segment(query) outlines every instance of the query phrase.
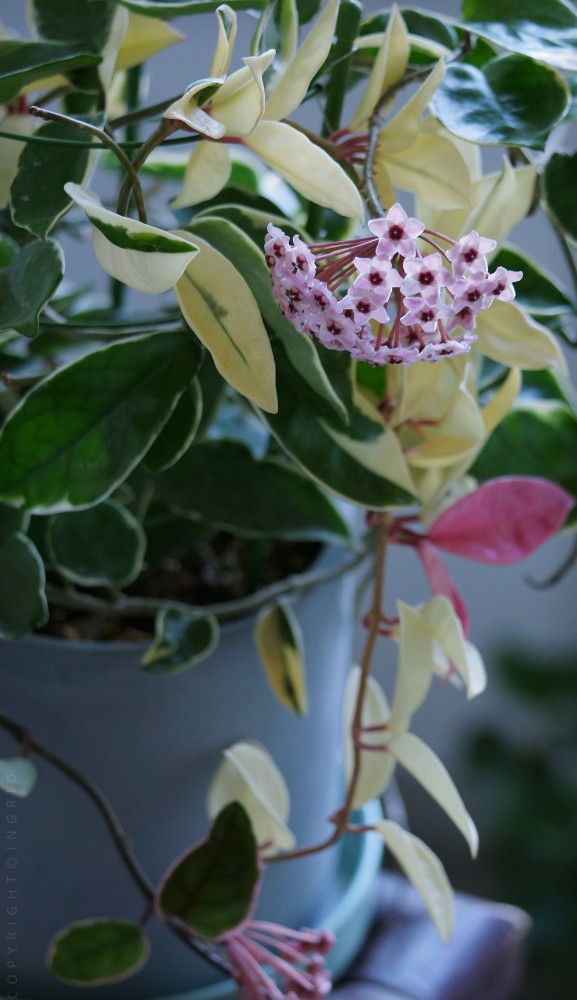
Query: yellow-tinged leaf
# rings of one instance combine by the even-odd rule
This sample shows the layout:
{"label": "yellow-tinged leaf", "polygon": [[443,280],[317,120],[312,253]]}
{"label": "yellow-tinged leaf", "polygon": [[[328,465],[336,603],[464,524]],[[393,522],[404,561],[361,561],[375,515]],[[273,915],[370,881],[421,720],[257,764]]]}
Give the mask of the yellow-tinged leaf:
{"label": "yellow-tinged leaf", "polygon": [[151,293],[161,293],[173,287],[197,252],[197,245],[188,233],[175,234],[121,215],[104,208],[98,197],[89,189],[68,181],[64,186],[66,192],[85,212],[93,226],[93,247],[96,257],[105,271],[136,290]]}
{"label": "yellow-tinged leaf", "polygon": [[203,240],[195,236],[195,242],[201,251],[179,280],[175,290],[185,320],[211,354],[218,371],[233,387],[267,412],[277,412],[274,359],[268,336],[256,301],[247,283],[227,258]]}
{"label": "yellow-tinged leaf", "polygon": [[217,42],[210,69],[209,76],[224,76],[228,71],[232,57],[237,31],[237,19],[235,11],[226,4],[221,4],[215,11],[218,22],[218,31]]}
{"label": "yellow-tinged leaf", "polygon": [[387,372],[387,397],[394,401],[395,405],[389,420],[390,426],[397,427],[409,421],[433,421],[438,422],[444,418],[451,408],[453,400],[463,379],[465,370],[465,357],[461,356],[456,358],[451,358],[437,364],[417,364],[410,366],[391,366]]}
{"label": "yellow-tinged leaf", "polygon": [[398,638],[399,642],[399,660],[394,695],[391,708],[390,728],[394,732],[402,732],[408,728],[413,714],[423,702],[431,684],[433,669],[433,653],[431,632],[421,613],[401,601],[397,601],[399,620]]}
{"label": "yellow-tinged leaf", "polygon": [[379,135],[379,144],[385,156],[409,148],[415,141],[421,129],[421,118],[436,89],[440,86],[445,74],[444,63],[440,60],[432,71],[406,104],[381,131]]}
{"label": "yellow-tinged leaf", "polygon": [[258,743],[251,741],[240,741],[224,751],[224,760],[216,771],[207,796],[207,809],[210,819],[215,818],[225,805],[233,801],[239,802],[248,813],[258,844],[267,845],[267,852],[289,849],[294,845],[295,839],[287,824],[290,810],[289,792],[283,777],[270,754]]}
{"label": "yellow-tinged leaf", "polygon": [[[381,687],[373,677],[368,677],[363,705],[362,724],[365,729],[361,734],[362,744],[375,749],[362,749],[360,753],[360,770],[352,804],[354,808],[359,808],[367,802],[381,795],[390,781],[394,768],[394,760],[388,750],[390,711],[386,697]],[[361,672],[359,667],[354,667],[351,672],[345,696],[343,747],[346,784],[350,784],[354,763],[354,751],[351,731],[359,688]]]}
{"label": "yellow-tinged leaf", "polygon": [[517,367],[523,370],[539,370],[552,367],[565,376],[568,372],[567,363],[559,345],[549,330],[534,320],[513,302],[495,300],[487,311],[479,315],[475,332],[478,337],[476,348],[490,358],[509,367]]}
{"label": "yellow-tinged leaf", "polygon": [[202,140],[194,144],[187,166],[180,193],[173,201],[171,207],[176,209],[191,206],[211,199],[215,196],[226,186],[231,172],[231,165],[228,147],[224,144]]}
{"label": "yellow-tinged leaf", "polygon": [[441,664],[441,672],[445,673],[445,665],[456,669],[465,684],[469,700],[481,693],[486,685],[486,674],[482,659],[474,646],[465,640],[461,623],[450,600],[445,595],[435,595],[423,607],[421,612],[424,620],[427,624],[434,639],[444,654],[446,664]]}
{"label": "yellow-tinged leaf", "polygon": [[364,217],[363,203],[357,188],[339,164],[305,136],[287,123],[263,120],[246,140],[246,144],[274,169],[304,197],[323,207],[329,208],[341,215],[362,221]]}
{"label": "yellow-tinged leaf", "polygon": [[485,436],[485,430],[480,410],[475,400],[462,383],[449,399],[450,408],[438,421],[431,415],[430,420],[417,418],[400,434],[406,459],[410,466],[419,469],[427,469],[437,467],[444,468],[464,459],[483,443]]}
{"label": "yellow-tinged leaf", "polygon": [[207,102],[208,94],[216,93],[223,83],[223,78],[214,77],[205,79],[197,82],[187,89],[183,95],[163,112],[163,117],[183,123],[193,130],[213,140],[217,140],[223,137],[226,131],[225,126],[203,110],[201,106]]}
{"label": "yellow-tinged leaf", "polygon": [[179,41],[183,41],[185,36],[168,23],[159,19],[145,16],[129,11],[128,27],[117,56],[115,66],[116,71],[130,68],[144,62],[156,53],[163,50]]}
{"label": "yellow-tinged leaf", "polygon": [[522,378],[520,370],[512,367],[505,379],[482,410],[482,417],[484,425],[486,439],[490,435],[511,409],[522,386]]}
{"label": "yellow-tinged leaf", "polygon": [[386,845],[421,896],[443,940],[448,941],[452,935],[454,924],[454,896],[444,868],[437,857],[424,842],[391,820],[382,820],[375,823],[375,828],[382,837]]}
{"label": "yellow-tinged leaf", "polygon": [[428,746],[414,734],[406,732],[392,737],[389,744],[390,752],[396,759],[425,789],[434,798],[464,836],[470,848],[472,856],[476,856],[478,848],[478,836],[476,828],[447,770],[440,760]]}
{"label": "yellow-tinged leaf", "polygon": [[392,8],[379,50],[372,67],[364,92],[348,127],[351,132],[362,132],[367,131],[369,121],[378,103],[391,87],[401,79],[407,67],[410,51],[410,43],[405,23],[396,3]]}
{"label": "yellow-tinged leaf", "polygon": [[289,605],[285,602],[279,602],[263,609],[257,618],[255,629],[255,640],[270,686],[280,702],[298,715],[306,715],[308,708],[301,632],[297,621]]}
{"label": "yellow-tinged leaf", "polygon": [[265,95],[263,81],[263,74],[274,59],[274,50],[271,49],[259,56],[247,57],[243,60],[245,67],[226,77],[222,87],[216,92],[212,101],[212,114],[224,127],[229,135],[243,138],[251,135],[261,119],[265,108]]}
{"label": "yellow-tinged leaf", "polygon": [[274,88],[268,97],[265,112],[265,119],[277,121],[285,118],[298,108],[305,96],[313,78],[325,61],[329,53],[335,29],[339,5],[339,0],[328,0],[304,41],[280,78],[276,78]]}
{"label": "yellow-tinged leaf", "polygon": [[401,189],[412,192],[423,201],[445,209],[451,209],[471,206],[471,181],[468,166],[456,147],[447,139],[441,136],[421,133],[410,147],[400,152],[383,151],[383,165],[392,184]]}

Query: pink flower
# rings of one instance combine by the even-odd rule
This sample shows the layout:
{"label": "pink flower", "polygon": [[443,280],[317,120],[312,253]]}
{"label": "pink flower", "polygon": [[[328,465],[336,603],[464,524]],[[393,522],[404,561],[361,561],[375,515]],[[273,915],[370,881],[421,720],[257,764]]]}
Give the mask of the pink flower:
{"label": "pink flower", "polygon": [[523,277],[523,272],[519,271],[511,271],[500,265],[493,274],[489,274],[484,283],[484,291],[486,295],[494,297],[504,301],[512,301],[515,297],[515,290],[512,285],[512,282],[518,281]]}
{"label": "pink flower", "polygon": [[331,991],[331,977],[322,957],[333,947],[335,940],[332,932],[325,930],[307,930],[295,931],[274,923],[249,920],[219,940],[227,951],[231,974],[249,1000],[320,1000]]}
{"label": "pink flower", "polygon": [[392,257],[397,253],[406,258],[414,257],[417,249],[415,240],[425,229],[424,224],[415,218],[409,218],[401,205],[397,203],[391,207],[384,218],[369,221],[368,228],[375,236],[379,237],[377,248],[377,256]]}
{"label": "pink flower", "polygon": [[443,262],[440,254],[435,253],[424,257],[406,259],[404,263],[405,277],[401,285],[402,295],[409,296],[420,294],[429,301],[438,299],[442,288],[448,285],[451,279],[449,272],[443,266]]}
{"label": "pink flower", "polygon": [[475,230],[463,237],[447,251],[447,257],[452,263],[452,269],[455,276],[459,277],[463,275],[466,270],[487,272],[488,268],[485,255],[496,247],[496,241],[481,236]]}

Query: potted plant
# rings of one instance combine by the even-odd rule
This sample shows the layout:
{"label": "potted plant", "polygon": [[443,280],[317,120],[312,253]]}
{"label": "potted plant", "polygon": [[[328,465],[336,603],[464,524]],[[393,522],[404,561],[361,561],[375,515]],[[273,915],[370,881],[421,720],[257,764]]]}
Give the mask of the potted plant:
{"label": "potted plant", "polygon": [[[0,524],[1,727],[8,747],[0,772],[36,902],[55,929],[27,955],[9,957],[6,995],[62,998],[87,985],[110,997],[184,996],[223,973],[253,997],[318,996],[331,987],[323,957],[334,942],[318,923],[341,908],[343,842],[348,841],[348,879],[367,845],[385,844],[420,891],[443,937],[451,933],[451,891],[441,863],[421,840],[367,805],[383,795],[399,763],[436,798],[476,852],[475,825],[442,762],[410,728],[436,674],[476,696],[485,686],[485,669],[469,635],[468,612],[442,560],[442,551],[499,565],[521,559],[561,528],[571,529],[577,484],[569,461],[577,430],[562,346],[574,302],[536,263],[504,243],[511,228],[532,210],[546,213],[570,260],[577,229],[572,153],[549,151],[572,111],[577,21],[573,6],[559,0],[518,13],[516,4],[465,0],[460,18],[449,20],[410,9],[366,12],[356,0],[216,4],[185,0],[91,0],[79,7],[73,0],[32,0],[30,36],[0,40],[1,141],[2,145]],[[385,556],[391,544],[415,550],[432,591],[425,604],[410,605],[385,590]],[[188,47],[191,70],[154,101],[145,99],[147,60],[177,40]],[[372,674],[377,638],[385,634],[399,650],[390,698]],[[258,14],[251,47],[241,66],[234,39],[246,6]],[[368,909],[348,924],[336,970],[358,945]],[[208,66],[195,35],[200,14],[211,19],[215,49]],[[358,667],[349,662],[352,627],[360,615],[367,635]],[[501,164],[489,171],[480,154],[485,145],[503,147]],[[365,589],[357,611],[354,568],[362,564]],[[164,19],[186,14],[187,42]],[[90,246],[78,279],[69,273],[86,242]],[[35,854],[38,833],[47,842],[46,855]],[[109,829],[100,843],[97,813]]]}

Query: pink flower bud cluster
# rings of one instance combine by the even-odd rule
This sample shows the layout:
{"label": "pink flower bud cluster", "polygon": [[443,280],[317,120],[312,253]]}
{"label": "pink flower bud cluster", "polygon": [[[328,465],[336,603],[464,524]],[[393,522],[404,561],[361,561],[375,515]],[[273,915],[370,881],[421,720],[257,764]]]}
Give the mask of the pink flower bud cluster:
{"label": "pink flower bud cluster", "polygon": [[307,930],[295,931],[284,926],[268,922],[249,920],[231,933],[220,939],[228,953],[231,974],[249,1000],[321,1000],[329,994],[331,989],[331,976],[322,957],[333,948],[335,940],[332,932],[325,930]]}
{"label": "pink flower bud cluster", "polygon": [[[496,247],[496,242],[472,232],[457,242],[428,230],[420,220],[409,218],[400,204],[394,204],[384,217],[368,221],[371,237],[348,241],[307,246],[298,235],[292,239],[277,227],[269,224],[265,246],[266,260],[273,279],[273,293],[284,315],[300,330],[330,349],[346,351],[355,359],[378,365],[388,363],[409,364],[419,361],[433,361],[467,352],[476,338],[473,333],[478,314],[488,308],[496,297],[507,302],[515,298],[514,284],[523,274],[500,267],[490,274],[485,255]],[[416,244],[419,237],[435,250],[424,255]],[[439,239],[450,245],[448,251],[439,246]]]}

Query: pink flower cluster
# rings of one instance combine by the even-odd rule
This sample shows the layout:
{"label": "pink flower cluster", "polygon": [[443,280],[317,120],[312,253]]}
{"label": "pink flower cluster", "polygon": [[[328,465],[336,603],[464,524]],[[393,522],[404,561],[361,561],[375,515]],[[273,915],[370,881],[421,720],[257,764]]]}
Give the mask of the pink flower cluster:
{"label": "pink flower cluster", "polygon": [[250,920],[219,940],[226,948],[231,968],[231,974],[249,1000],[321,1000],[329,994],[331,989],[331,977],[322,957],[334,946],[334,935],[328,930],[308,930],[294,931],[284,926],[269,922]]}
{"label": "pink flower cluster", "polygon": [[[515,298],[514,284],[523,274],[500,267],[490,274],[485,256],[497,244],[473,231],[458,241],[426,229],[422,222],[408,216],[400,204],[393,205],[384,217],[368,221],[371,236],[354,240],[308,246],[297,234],[292,240],[279,228],[269,224],[265,246],[266,260],[272,276],[274,295],[284,315],[300,330],[328,348],[348,352],[355,359],[377,365],[388,363],[409,364],[466,353],[476,338],[473,332],[478,314],[488,308],[496,297],[507,302]],[[434,249],[425,255],[417,247],[418,238]],[[449,245],[447,251],[438,244],[440,240]]]}

